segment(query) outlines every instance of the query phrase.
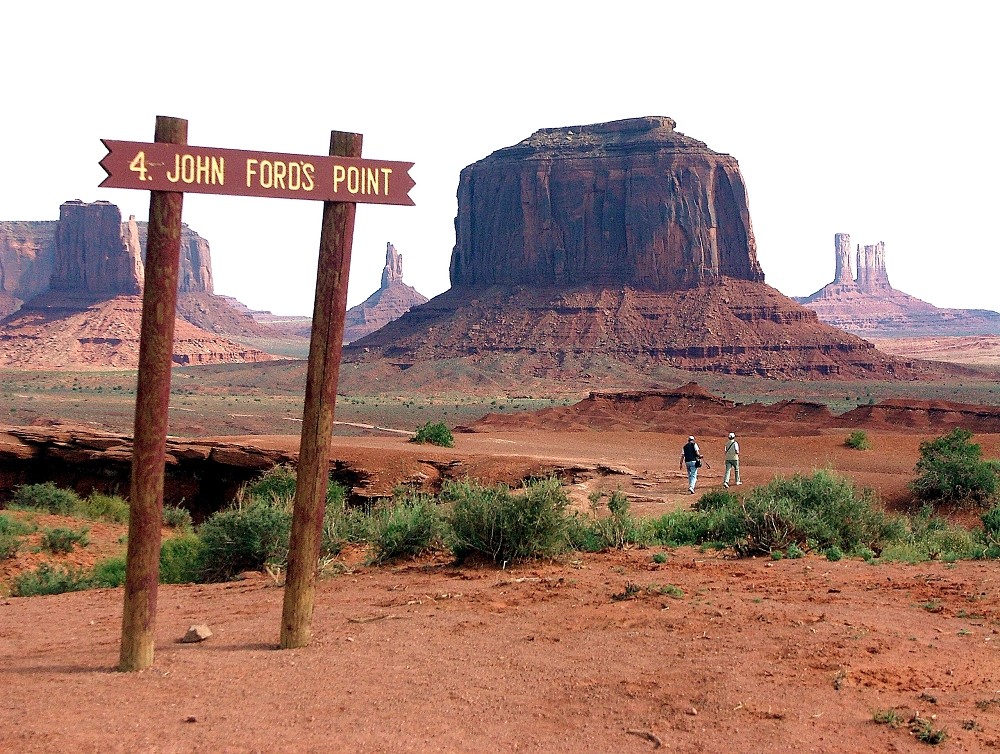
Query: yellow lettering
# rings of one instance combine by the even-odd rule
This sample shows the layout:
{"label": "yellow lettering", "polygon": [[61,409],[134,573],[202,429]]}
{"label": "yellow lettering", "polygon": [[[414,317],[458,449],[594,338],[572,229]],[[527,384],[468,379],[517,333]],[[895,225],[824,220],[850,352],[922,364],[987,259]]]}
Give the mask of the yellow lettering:
{"label": "yellow lettering", "polygon": [[358,167],[354,166],[349,166],[347,173],[347,184],[348,192],[352,194],[357,194],[359,191],[360,177],[360,171]]}
{"label": "yellow lettering", "polygon": [[138,173],[140,181],[152,180],[147,177],[147,170],[145,164],[145,156],[144,151],[139,151],[129,164],[130,171]]}
{"label": "yellow lettering", "polygon": [[274,174],[273,165],[271,161],[267,160],[263,160],[260,164],[260,185],[264,188],[272,188],[273,184]]}
{"label": "yellow lettering", "polygon": [[180,155],[175,155],[175,163],[173,175],[172,176],[168,170],[166,176],[169,181],[176,183],[180,178]]}
{"label": "yellow lettering", "polygon": [[384,179],[384,191],[385,195],[389,196],[389,177],[393,172],[391,168],[380,168]]}
{"label": "yellow lettering", "polygon": [[210,159],[207,157],[198,156],[196,162],[195,182],[200,184],[204,183],[208,183],[210,172]]}
{"label": "yellow lettering", "polygon": [[181,158],[181,181],[187,184],[193,183],[195,178],[195,161],[193,156],[185,154]]}
{"label": "yellow lettering", "polygon": [[304,180],[303,185],[304,190],[308,191],[312,191],[314,187],[314,182],[313,178],[315,169],[313,164],[309,163],[303,163],[303,168],[302,166]]}
{"label": "yellow lettering", "polygon": [[365,188],[362,193],[374,194],[377,195],[380,193],[379,188],[379,177],[377,169],[373,168],[365,168]]}
{"label": "yellow lettering", "polygon": [[274,178],[273,183],[275,188],[285,189],[285,182],[287,167],[286,163],[279,161],[273,162]]}
{"label": "yellow lettering", "polygon": [[344,182],[346,175],[346,171],[343,165],[334,165],[333,174],[333,184],[334,194],[338,193],[340,183]]}
{"label": "yellow lettering", "polygon": [[257,174],[256,165],[260,162],[256,159],[248,158],[246,165],[246,185],[248,188],[252,186],[251,178]]}
{"label": "yellow lettering", "polygon": [[225,181],[224,176],[224,157],[212,157],[212,169],[211,184],[224,185]]}

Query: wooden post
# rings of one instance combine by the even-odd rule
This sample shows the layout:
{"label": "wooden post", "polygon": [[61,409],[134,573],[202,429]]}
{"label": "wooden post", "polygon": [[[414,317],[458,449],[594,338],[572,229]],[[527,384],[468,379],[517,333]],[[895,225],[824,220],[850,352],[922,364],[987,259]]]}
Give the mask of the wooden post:
{"label": "wooden post", "polygon": [[[126,575],[119,670],[124,671],[142,670],[152,665],[161,537],[165,458],[178,278],[183,192],[151,191],[135,413]],[[188,121],[157,115],[154,141],[186,145]]]}
{"label": "wooden post", "polygon": [[[284,649],[307,646],[310,641],[316,579],[328,482],[330,449],[334,424],[334,413],[341,355],[356,204],[349,202],[324,202],[316,287],[302,429],[280,639],[280,647]],[[361,157],[362,134],[331,132],[330,156]]]}

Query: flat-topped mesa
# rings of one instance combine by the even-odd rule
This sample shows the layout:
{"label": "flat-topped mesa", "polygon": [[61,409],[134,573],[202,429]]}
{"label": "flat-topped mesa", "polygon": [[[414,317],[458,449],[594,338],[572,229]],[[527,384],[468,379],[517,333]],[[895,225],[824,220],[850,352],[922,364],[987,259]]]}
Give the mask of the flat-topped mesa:
{"label": "flat-topped mesa", "polygon": [[725,277],[762,282],[744,184],[737,160],[675,130],[674,120],[663,116],[635,118],[591,125],[541,129],[516,145],[501,149],[461,171],[455,239],[450,271],[453,287],[505,285],[609,285],[656,291],[683,290]]}
{"label": "flat-topped mesa", "polygon": [[134,221],[123,225],[119,208],[111,203],[100,201],[88,204],[77,200],[64,203],[60,208],[60,216],[56,229],[54,264],[49,286],[52,291],[110,296],[121,295],[138,295],[142,291],[143,269],[137,228]]}

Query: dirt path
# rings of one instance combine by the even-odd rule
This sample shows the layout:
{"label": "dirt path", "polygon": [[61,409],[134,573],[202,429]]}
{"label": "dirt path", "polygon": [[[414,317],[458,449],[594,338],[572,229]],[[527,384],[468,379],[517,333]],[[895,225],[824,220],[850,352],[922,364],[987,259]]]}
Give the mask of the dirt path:
{"label": "dirt path", "polygon": [[[857,561],[828,562],[821,559],[732,561],[685,548],[660,565],[643,549],[503,571],[428,563],[392,568],[357,568],[320,583],[311,647],[290,651],[275,650],[283,591],[267,578],[222,585],[161,588],[155,667],[139,674],[116,673],[122,597],[119,589],[0,602],[0,669],[6,725],[0,727],[0,751],[195,752],[424,752],[638,752],[656,749],[685,752],[740,751],[884,752],[917,750],[906,721],[915,715],[948,734],[947,751],[980,751],[1000,744],[1000,619],[996,566],[979,563],[873,566]],[[190,624],[208,622],[215,634],[202,644],[177,644]],[[891,710],[904,722],[899,729],[873,723],[873,712]]]}

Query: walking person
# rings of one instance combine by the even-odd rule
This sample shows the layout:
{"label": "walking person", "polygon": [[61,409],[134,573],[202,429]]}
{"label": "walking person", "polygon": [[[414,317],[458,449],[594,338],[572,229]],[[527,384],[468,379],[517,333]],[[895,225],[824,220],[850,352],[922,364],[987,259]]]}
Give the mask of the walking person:
{"label": "walking person", "polygon": [[725,463],[724,488],[728,488],[729,486],[731,472],[735,469],[735,481],[736,485],[741,485],[739,454],[740,452],[739,445],[735,433],[729,433],[727,442],[725,448]]}
{"label": "walking person", "polygon": [[688,441],[683,447],[681,457],[681,467],[682,471],[686,467],[688,478],[689,493],[694,495],[697,480],[698,469],[701,465],[703,457],[697,444],[694,436],[689,436]]}

